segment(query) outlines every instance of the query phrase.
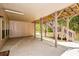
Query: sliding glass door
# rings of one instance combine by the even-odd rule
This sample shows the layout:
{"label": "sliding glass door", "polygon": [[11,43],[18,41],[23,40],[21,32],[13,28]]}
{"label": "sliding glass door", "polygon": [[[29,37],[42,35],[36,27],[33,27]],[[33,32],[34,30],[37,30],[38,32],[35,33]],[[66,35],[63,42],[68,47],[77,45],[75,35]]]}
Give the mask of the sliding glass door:
{"label": "sliding glass door", "polygon": [[9,37],[9,32],[8,21],[7,21],[2,17],[0,17],[0,37],[1,41],[3,39],[5,39]]}

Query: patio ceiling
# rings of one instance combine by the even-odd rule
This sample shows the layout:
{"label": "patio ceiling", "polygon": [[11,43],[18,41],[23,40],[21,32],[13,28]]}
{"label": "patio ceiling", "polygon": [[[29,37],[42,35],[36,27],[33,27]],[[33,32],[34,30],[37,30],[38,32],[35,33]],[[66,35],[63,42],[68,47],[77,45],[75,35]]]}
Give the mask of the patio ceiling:
{"label": "patio ceiling", "polygon": [[[55,12],[47,16],[43,17],[43,22],[46,23],[47,22],[55,19],[55,13],[57,13],[58,17],[58,19],[67,19],[69,17],[75,16],[79,15],[79,3],[74,3],[76,4],[73,4],[69,6],[68,7]],[[36,21],[39,22],[39,20]]]}
{"label": "patio ceiling", "polygon": [[[22,20],[27,21],[31,21],[31,22],[35,20],[39,20],[41,16],[42,17],[43,17],[46,22],[48,19],[48,18],[52,18],[51,13],[53,13],[64,8],[69,6],[73,3],[3,3],[1,4],[3,9],[4,10],[8,10],[6,9],[16,11],[23,13],[24,13],[24,15],[14,14],[16,13],[11,13],[6,11],[5,13],[6,13],[10,21],[11,20],[21,20],[24,21]],[[60,12],[61,11],[59,11],[59,12]],[[61,16],[62,18],[62,15]],[[45,18],[45,16],[46,16],[46,17]],[[46,19],[47,19],[47,20],[46,21]]]}

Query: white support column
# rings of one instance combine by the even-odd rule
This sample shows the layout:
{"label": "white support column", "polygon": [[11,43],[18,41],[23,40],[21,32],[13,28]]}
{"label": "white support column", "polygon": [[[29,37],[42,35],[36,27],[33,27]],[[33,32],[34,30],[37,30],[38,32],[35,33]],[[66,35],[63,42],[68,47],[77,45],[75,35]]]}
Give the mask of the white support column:
{"label": "white support column", "polygon": [[34,22],[34,38],[36,38],[36,22]]}
{"label": "white support column", "polygon": [[47,27],[45,23],[45,38],[47,35]]}
{"label": "white support column", "polygon": [[48,37],[48,26],[46,26],[46,34]]}
{"label": "white support column", "polygon": [[67,35],[67,40],[66,41],[70,40],[69,39],[69,32],[68,34],[69,26],[69,19],[68,17],[66,23],[67,21],[67,32],[66,37]]}
{"label": "white support column", "polygon": [[67,27],[69,30],[69,24],[70,20],[71,19],[67,18]]}
{"label": "white support column", "polygon": [[57,26],[58,28],[57,24],[58,26],[57,21],[58,16],[57,18],[57,13],[55,13],[55,47],[57,47],[57,41],[58,37],[57,39],[58,35],[57,31],[58,33],[57,28],[58,30]]}
{"label": "white support column", "polygon": [[61,40],[63,40],[63,34],[64,30],[63,32],[63,27],[61,27],[61,31],[60,36],[61,34]]}
{"label": "white support column", "polygon": [[42,25],[43,27],[43,20],[44,19],[40,18],[40,27],[41,39],[42,42],[43,38],[43,34],[42,29],[43,29]]}

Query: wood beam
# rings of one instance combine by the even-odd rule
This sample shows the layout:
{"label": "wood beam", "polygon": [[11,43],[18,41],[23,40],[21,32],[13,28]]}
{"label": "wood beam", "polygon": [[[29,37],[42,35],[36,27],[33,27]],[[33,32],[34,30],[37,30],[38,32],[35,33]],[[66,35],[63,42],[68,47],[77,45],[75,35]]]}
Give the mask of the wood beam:
{"label": "wood beam", "polygon": [[70,7],[69,7],[72,11],[72,13],[73,11],[75,15],[77,13]]}
{"label": "wood beam", "polygon": [[58,27],[57,24],[58,26],[57,21],[57,16],[58,18],[57,13],[55,13],[55,47],[57,47],[57,40],[58,34],[57,27]]}
{"label": "wood beam", "polygon": [[41,39],[42,42],[43,38],[43,30],[42,32],[43,26],[42,28],[43,24],[43,18],[40,18],[40,27]]}
{"label": "wood beam", "polygon": [[76,5],[79,11],[79,3],[76,3]]}
{"label": "wood beam", "polygon": [[45,38],[47,35],[47,28],[46,23],[44,27],[45,27]]}
{"label": "wood beam", "polygon": [[66,10],[63,11],[67,12],[68,15],[72,15]]}
{"label": "wood beam", "polygon": [[56,16],[59,17],[64,11],[65,10],[61,10],[59,14]]}
{"label": "wood beam", "polygon": [[34,38],[36,38],[36,22],[34,22]]}
{"label": "wood beam", "polygon": [[[66,21],[67,25],[67,29],[70,29],[69,28],[69,24],[70,20],[68,17]],[[67,31],[66,38],[68,39],[66,41],[70,40],[69,39],[69,35],[68,30]]]}

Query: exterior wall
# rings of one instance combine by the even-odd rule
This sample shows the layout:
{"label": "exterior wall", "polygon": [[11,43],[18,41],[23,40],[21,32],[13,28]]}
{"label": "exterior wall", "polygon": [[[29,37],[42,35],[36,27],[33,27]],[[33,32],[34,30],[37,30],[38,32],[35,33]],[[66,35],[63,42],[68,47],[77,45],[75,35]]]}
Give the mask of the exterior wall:
{"label": "exterior wall", "polygon": [[[10,37],[17,37],[28,36],[33,35],[33,23],[26,22],[18,21],[14,21],[10,20],[9,23],[9,28],[8,27],[6,24],[7,29],[9,29],[10,29]],[[7,23],[8,19],[6,15],[2,9],[0,9],[0,16],[3,16],[3,18]],[[7,38],[3,39],[0,39],[0,49],[1,49],[7,40]]]}
{"label": "exterior wall", "polygon": [[20,21],[11,21],[13,20],[9,21],[10,29],[10,38],[15,37],[30,36],[33,35],[33,23],[26,22]]}

